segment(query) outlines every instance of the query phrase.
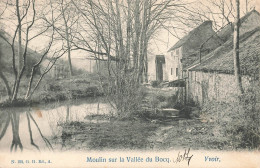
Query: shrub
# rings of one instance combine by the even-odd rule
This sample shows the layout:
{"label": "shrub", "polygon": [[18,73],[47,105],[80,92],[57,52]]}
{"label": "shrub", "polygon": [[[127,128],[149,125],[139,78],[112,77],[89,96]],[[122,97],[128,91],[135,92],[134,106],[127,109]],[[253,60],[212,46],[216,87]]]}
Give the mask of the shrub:
{"label": "shrub", "polygon": [[93,96],[94,96],[98,95],[99,91],[99,90],[97,86],[89,86],[86,90],[86,95]]}
{"label": "shrub", "polygon": [[260,86],[259,81],[255,81],[252,85],[252,87],[245,91],[245,92],[240,98],[239,104],[243,110],[239,117],[240,117],[244,118],[244,122],[242,119],[242,124],[237,126],[237,127],[236,131],[239,132],[240,130],[241,133],[242,147],[246,147],[254,149],[260,147],[260,127],[259,129],[260,123],[260,110],[259,105],[260,93],[259,88]]}
{"label": "shrub", "polygon": [[52,83],[48,85],[46,89],[48,90],[46,91],[52,91],[57,92],[62,90],[62,87],[58,84]]}
{"label": "shrub", "polygon": [[112,107],[116,109],[116,113],[118,118],[122,119],[127,118],[131,118],[135,117],[137,111],[139,111],[143,100],[146,93],[145,92],[144,88],[135,82],[134,80],[128,79],[128,77],[124,77],[126,78],[118,79],[115,81],[111,80],[106,87],[101,88],[103,92],[104,90],[105,97],[106,95],[109,101],[109,102],[112,106]]}
{"label": "shrub", "polygon": [[158,95],[156,98],[161,102],[167,101],[166,100],[167,98],[163,95]]}
{"label": "shrub", "polygon": [[256,149],[260,147],[260,132],[259,128],[260,122],[260,116],[259,103],[259,92],[258,90],[259,86],[259,82],[254,82],[249,89],[245,90],[245,93],[240,97],[230,103],[212,101],[204,104],[201,111],[200,116],[207,121],[211,121],[214,126],[213,132],[218,130],[218,138],[222,139],[226,139],[229,146],[233,149],[243,148],[252,149]]}
{"label": "shrub", "polygon": [[158,87],[160,83],[159,81],[155,80],[156,81],[151,81],[151,86],[154,87]]}

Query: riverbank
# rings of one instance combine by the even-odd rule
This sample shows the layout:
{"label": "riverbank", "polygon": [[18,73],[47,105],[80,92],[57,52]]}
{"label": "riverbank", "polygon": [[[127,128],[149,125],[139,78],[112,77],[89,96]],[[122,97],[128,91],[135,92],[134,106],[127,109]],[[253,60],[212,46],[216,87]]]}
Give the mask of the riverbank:
{"label": "riverbank", "polygon": [[197,119],[185,119],[181,119],[163,122],[153,122],[136,119],[138,120],[103,120],[92,122],[70,122],[61,124],[62,133],[60,137],[54,137],[51,141],[56,144],[61,144],[59,149],[63,151],[72,150],[126,150],[124,149],[131,150],[173,150],[187,148],[205,150],[232,150],[232,148],[227,144],[228,139],[218,138],[218,132],[215,131],[213,126],[209,122],[205,122]]}
{"label": "riverbank", "polygon": [[51,141],[58,146],[60,150],[64,151],[69,150],[123,150],[127,149],[132,150],[162,150],[190,148],[193,149],[218,150],[229,150],[232,148],[227,144],[228,139],[218,138],[219,131],[213,126],[210,120],[199,118],[199,108],[188,106],[179,110],[179,116],[162,116],[160,110],[164,108],[173,108],[179,104],[174,102],[176,102],[176,91],[172,88],[165,88],[167,89],[144,87],[146,94],[142,103],[142,110],[136,113],[136,117],[120,119],[115,116],[107,115],[92,115],[86,116],[84,121],[76,121],[60,123],[61,134],[52,138]]}
{"label": "riverbank", "polygon": [[[127,149],[132,150],[173,150],[187,148],[203,150],[225,150],[244,149],[244,147],[237,148],[233,145],[231,140],[232,136],[223,133],[226,129],[223,128],[227,126],[218,122],[226,119],[214,120],[213,115],[205,115],[208,110],[190,106],[186,106],[178,110],[180,115],[172,116],[162,115],[162,109],[169,108],[173,108],[178,104],[173,101],[177,96],[173,94],[176,90],[169,88],[164,89],[156,88],[144,87],[146,95],[140,104],[142,105],[140,111],[133,111],[134,115],[128,118],[121,118],[117,116],[115,111],[106,100],[96,100],[92,97],[85,99],[70,99],[70,101],[61,101],[58,98],[56,102],[48,103],[43,103],[42,106],[31,106],[24,109],[20,108],[4,108],[3,113],[9,114],[17,111],[20,116],[21,121],[26,119],[26,114],[30,113],[39,124],[39,128],[45,130],[45,135],[57,151],[78,150],[123,150]],[[74,83],[86,83],[85,79],[80,79],[81,82],[74,81]],[[58,86],[62,85],[64,81],[54,82]],[[25,128],[27,131],[27,125],[20,128]],[[0,122],[5,123],[6,119]],[[234,141],[239,143],[244,141]],[[231,109],[226,108],[228,112]],[[98,99],[103,97],[95,97]],[[210,111],[216,113],[210,109]],[[23,124],[27,124],[25,121]]]}
{"label": "riverbank", "polygon": [[109,149],[107,150],[128,149],[143,149],[150,148],[150,143],[147,138],[147,137],[151,136],[158,127],[158,124],[152,123],[147,124],[146,122],[129,120],[119,121],[121,120],[109,121],[111,120],[103,121],[93,122],[75,122],[65,123],[61,125],[62,129],[62,133],[60,137],[55,137],[52,141],[62,145],[62,150],[79,150],[77,149],[84,150],[88,149],[99,150],[104,150]]}
{"label": "riverbank", "polygon": [[56,79],[44,79],[30,99],[26,100],[22,99],[22,95],[23,96],[26,94],[27,86],[23,80],[21,83],[21,85],[18,98],[17,101],[16,101],[12,103],[6,99],[6,95],[2,95],[3,97],[1,102],[0,103],[0,107],[19,107],[38,104],[43,103],[47,103],[68,100],[77,99],[91,97],[95,97],[102,96],[103,94],[102,90],[99,84],[97,77],[93,75],[89,74],[83,74],[81,75],[75,76],[71,78],[60,79],[54,80]]}
{"label": "riverbank", "polygon": [[136,150],[173,150],[187,148],[195,150],[234,150],[229,136],[223,136],[223,133],[221,125],[217,125],[215,121],[206,116],[203,116],[200,108],[186,105],[179,109],[179,116],[165,116],[161,115],[162,109],[167,108],[174,108],[179,105],[177,101],[176,91],[172,88],[164,88],[166,89],[156,88],[144,87],[146,94],[142,103],[142,110],[135,112],[136,116],[137,117],[120,119],[115,116],[105,115],[91,115],[86,117],[84,121],[76,122],[65,122],[60,124],[61,134],[52,138],[52,142],[58,145],[61,144],[59,149],[63,151],[70,150]]}

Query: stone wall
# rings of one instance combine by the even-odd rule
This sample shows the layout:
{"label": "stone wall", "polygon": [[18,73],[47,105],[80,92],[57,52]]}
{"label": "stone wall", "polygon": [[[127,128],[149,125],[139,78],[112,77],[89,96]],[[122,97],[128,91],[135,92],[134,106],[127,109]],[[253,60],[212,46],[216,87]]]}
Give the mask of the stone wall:
{"label": "stone wall", "polygon": [[[231,74],[215,73],[217,72],[211,73],[209,73],[197,71],[189,71],[188,74],[188,79],[186,84],[187,94],[187,98],[189,102],[193,101],[197,104],[202,105],[206,102],[209,101],[214,101],[232,102],[238,93],[236,89],[235,80],[235,76]],[[250,79],[247,75],[242,77],[242,82],[243,88],[248,88],[250,84]]]}

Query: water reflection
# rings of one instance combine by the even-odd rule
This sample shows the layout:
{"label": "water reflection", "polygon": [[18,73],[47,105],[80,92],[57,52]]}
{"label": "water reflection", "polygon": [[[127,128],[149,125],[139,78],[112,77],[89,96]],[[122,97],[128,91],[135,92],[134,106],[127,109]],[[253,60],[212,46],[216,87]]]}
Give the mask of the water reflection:
{"label": "water reflection", "polygon": [[[12,140],[11,144],[10,149],[11,152],[15,151],[16,152],[18,148],[22,151],[23,151],[23,145],[21,141],[20,134],[21,131],[19,131],[20,127],[20,119],[21,113],[7,110],[5,112],[1,112],[1,125],[0,130],[1,128],[0,141],[4,137],[7,131],[9,126],[11,125],[12,136]],[[27,119],[29,138],[30,136],[30,144],[36,148],[38,150],[40,150],[39,146],[34,142],[32,130],[32,125],[35,125],[37,129],[37,130],[41,136],[47,147],[51,150],[53,149],[52,146],[47,138],[43,135],[41,130],[34,118],[31,114],[31,112],[25,112],[25,114]],[[25,130],[23,130],[23,135]]]}
{"label": "water reflection", "polygon": [[84,101],[80,102],[68,102],[47,104],[43,106],[39,107],[10,108],[0,109],[0,151],[6,151],[10,150],[12,152],[28,150],[38,151],[47,150],[62,150],[63,143],[59,141],[54,141],[56,137],[62,137],[64,133],[61,126],[63,124],[77,121],[78,122],[94,122],[91,120],[89,120],[87,116],[94,115],[110,114],[112,110],[109,104],[103,101],[98,100],[89,102]]}
{"label": "water reflection", "polygon": [[10,118],[9,122],[7,124],[9,125],[11,119],[12,128],[13,136],[12,144],[11,145],[11,149],[9,150],[13,151],[13,146],[14,148],[14,150],[17,151],[17,147],[18,145],[20,149],[23,150],[23,147],[20,139],[19,132],[19,122],[20,116],[19,112],[18,114],[12,112],[10,116],[10,114],[8,114],[9,117],[7,118]]}
{"label": "water reflection", "polygon": [[40,134],[42,139],[43,139],[45,143],[48,148],[48,149],[53,150],[53,148],[51,144],[50,143],[47,138],[45,138],[41,131],[41,130],[38,125],[34,118],[33,117],[30,112],[26,112],[26,114],[28,122],[28,126],[30,135],[30,139],[31,145],[35,146],[39,151],[39,147],[34,143],[32,136],[32,132],[30,124],[30,119],[31,119],[37,128],[37,130],[38,130]]}

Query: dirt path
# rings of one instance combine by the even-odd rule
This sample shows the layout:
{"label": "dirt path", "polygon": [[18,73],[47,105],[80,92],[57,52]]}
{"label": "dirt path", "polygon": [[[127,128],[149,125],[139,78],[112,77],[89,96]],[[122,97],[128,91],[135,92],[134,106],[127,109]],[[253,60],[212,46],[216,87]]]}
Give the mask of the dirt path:
{"label": "dirt path", "polygon": [[116,150],[128,149],[149,150],[174,150],[186,148],[197,149],[212,149],[216,150],[225,148],[225,142],[216,136],[217,132],[213,132],[213,127],[208,123],[201,122],[200,120],[194,119],[181,119],[167,122],[141,121],[121,121],[98,123],[92,123],[80,122],[68,123],[62,126],[63,131],[60,138],[62,142],[63,146],[62,150],[78,149],[89,150],[105,150],[109,149]]}
{"label": "dirt path", "polygon": [[213,126],[209,123],[199,121],[201,120],[195,119],[181,119],[177,121],[167,122],[167,124],[162,125],[158,127],[154,134],[150,137],[148,139],[153,145],[153,149],[158,150],[158,149],[163,150],[170,150],[187,148],[196,149],[212,149],[217,150],[221,149],[226,148],[225,143],[226,142],[217,136],[218,132],[214,131]]}

